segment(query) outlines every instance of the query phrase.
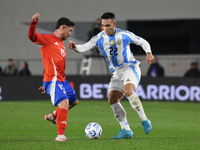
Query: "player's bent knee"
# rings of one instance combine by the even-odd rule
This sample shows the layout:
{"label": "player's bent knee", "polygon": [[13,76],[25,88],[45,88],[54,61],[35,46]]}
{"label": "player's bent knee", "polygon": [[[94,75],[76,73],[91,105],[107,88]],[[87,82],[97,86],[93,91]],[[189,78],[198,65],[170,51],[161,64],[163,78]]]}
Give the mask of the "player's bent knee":
{"label": "player's bent knee", "polygon": [[76,106],[78,104],[78,100],[75,101],[69,104],[72,106]]}
{"label": "player's bent knee", "polygon": [[63,108],[68,110],[69,106],[69,102],[68,99],[65,99],[59,103],[58,106],[59,108]]}
{"label": "player's bent knee", "polygon": [[117,103],[119,101],[116,99],[108,99],[109,104],[111,105]]}
{"label": "player's bent knee", "polygon": [[78,104],[78,100],[75,101],[70,103],[69,104],[69,109],[70,109],[77,105]]}
{"label": "player's bent knee", "polygon": [[129,83],[125,85],[123,91],[126,97],[128,97],[132,95],[134,93],[135,89],[135,85],[131,84],[133,83]]}
{"label": "player's bent knee", "polygon": [[111,105],[118,102],[122,99],[123,95],[120,91],[112,90],[114,91],[110,91],[108,95],[108,101],[110,105]]}
{"label": "player's bent knee", "polygon": [[109,104],[111,105],[116,103],[120,101],[121,99],[115,96],[110,96],[108,99]]}

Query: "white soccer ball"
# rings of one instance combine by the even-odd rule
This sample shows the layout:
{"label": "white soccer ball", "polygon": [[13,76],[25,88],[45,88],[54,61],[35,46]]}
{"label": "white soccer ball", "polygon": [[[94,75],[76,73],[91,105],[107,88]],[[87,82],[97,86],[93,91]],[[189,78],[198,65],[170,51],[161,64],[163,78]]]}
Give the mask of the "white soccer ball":
{"label": "white soccer ball", "polygon": [[93,123],[90,123],[86,126],[85,131],[86,136],[90,139],[95,139],[99,138],[102,134],[102,130],[101,126],[97,123],[95,122],[91,122]]}

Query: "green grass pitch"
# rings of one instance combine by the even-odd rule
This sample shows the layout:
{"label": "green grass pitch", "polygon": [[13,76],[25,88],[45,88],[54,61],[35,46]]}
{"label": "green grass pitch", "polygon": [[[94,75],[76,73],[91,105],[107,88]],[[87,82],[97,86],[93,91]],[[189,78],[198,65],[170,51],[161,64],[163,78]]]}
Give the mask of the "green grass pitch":
{"label": "green grass pitch", "polygon": [[[200,150],[200,103],[175,102],[152,102],[142,101],[147,117],[151,120],[153,128],[152,132],[146,135],[136,112],[131,107],[128,101],[121,101],[127,113],[127,116],[130,126],[134,133],[133,139],[112,139],[116,134],[120,127],[107,101],[94,101],[79,100],[79,104],[69,111],[67,128],[65,133],[69,141],[65,142],[60,142],[54,141],[55,137],[57,136],[56,125],[44,120],[44,115],[52,112],[55,108],[50,101],[20,101],[0,102],[0,150],[69,150],[144,150]],[[103,131],[102,136],[98,139],[88,139],[83,131],[89,122],[98,122],[102,127]]]}

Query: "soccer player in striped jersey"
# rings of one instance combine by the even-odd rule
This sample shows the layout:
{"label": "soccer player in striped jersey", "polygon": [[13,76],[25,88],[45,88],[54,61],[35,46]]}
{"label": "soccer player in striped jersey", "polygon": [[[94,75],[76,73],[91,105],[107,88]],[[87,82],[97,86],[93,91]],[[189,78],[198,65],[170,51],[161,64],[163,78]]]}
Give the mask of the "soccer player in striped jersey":
{"label": "soccer player in striped jersey", "polygon": [[139,116],[145,132],[147,135],[151,130],[152,128],[150,120],[147,118],[140,100],[134,91],[135,91],[140,81],[141,75],[141,71],[139,66],[140,62],[135,59],[130,49],[130,44],[132,43],[141,46],[146,53],[146,60],[148,65],[150,65],[154,58],[152,54],[150,45],[146,40],[138,36],[131,32],[123,30],[116,28],[117,22],[116,24],[115,15],[111,12],[105,12],[101,17],[103,31],[91,38],[91,40],[86,43],[82,45],[76,45],[76,43],[72,41],[69,41],[68,46],[70,49],[74,49],[77,52],[84,52],[89,50],[96,46],[98,47],[101,52],[104,56],[108,64],[110,69],[113,74],[109,84],[109,89],[108,100],[110,105],[113,110],[115,116],[119,123],[121,127],[120,133],[112,138],[116,139],[131,138],[133,134],[132,130],[131,130],[126,117],[126,112],[122,105],[121,105],[120,101],[124,94],[129,101],[131,106],[137,112]]}
{"label": "soccer player in striped jersey", "polygon": [[63,41],[67,39],[71,34],[75,23],[68,19],[69,18],[61,17],[57,22],[55,31],[51,34],[41,34],[35,32],[37,24],[39,20],[39,13],[32,16],[32,20],[30,24],[28,36],[31,41],[39,45],[43,62],[44,68],[43,86],[38,89],[44,91],[41,93],[46,93],[51,96],[51,101],[54,106],[58,106],[55,111],[51,114],[45,115],[45,119],[50,121],[57,125],[57,131],[58,135],[55,140],[58,141],[69,141],[64,134],[65,129],[66,129],[68,113],[68,109],[78,104],[78,101],[75,92],[69,83],[65,78],[65,66],[66,60],[65,62],[66,52],[65,47]]}

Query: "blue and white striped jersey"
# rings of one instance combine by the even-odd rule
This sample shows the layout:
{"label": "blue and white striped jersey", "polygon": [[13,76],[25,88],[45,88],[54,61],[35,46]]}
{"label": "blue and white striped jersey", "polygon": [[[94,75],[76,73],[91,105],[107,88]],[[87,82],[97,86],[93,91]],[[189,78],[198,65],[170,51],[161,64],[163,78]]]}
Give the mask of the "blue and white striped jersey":
{"label": "blue and white striped jersey", "polygon": [[77,45],[76,50],[78,52],[84,52],[91,49],[96,46],[98,47],[101,52],[104,56],[108,64],[111,71],[112,72],[114,72],[117,68],[121,67],[126,64],[133,63],[137,63],[130,49],[130,44],[132,43],[138,45],[142,47],[146,53],[149,52],[151,52],[151,49],[149,44],[147,41],[131,32],[115,28],[116,30],[115,34],[111,36],[107,36],[105,32],[103,31],[98,34],[92,38],[91,39],[91,40],[86,43],[82,45]]}

